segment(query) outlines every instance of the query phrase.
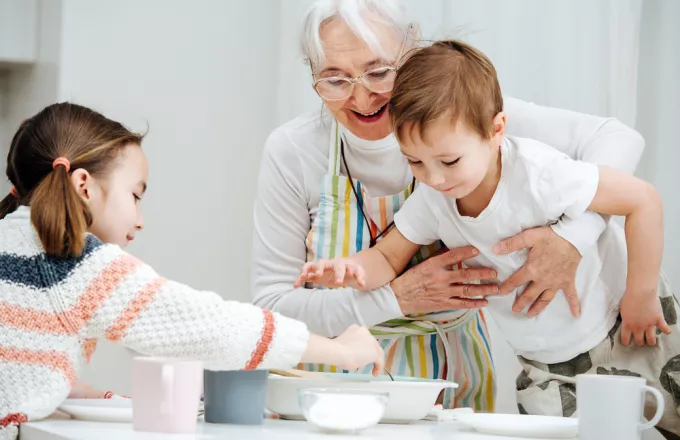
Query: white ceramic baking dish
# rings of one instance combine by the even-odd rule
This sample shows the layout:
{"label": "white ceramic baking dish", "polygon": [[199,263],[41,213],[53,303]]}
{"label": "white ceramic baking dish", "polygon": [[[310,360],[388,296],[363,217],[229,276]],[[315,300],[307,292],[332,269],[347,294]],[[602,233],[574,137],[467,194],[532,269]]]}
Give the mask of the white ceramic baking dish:
{"label": "white ceramic baking dish", "polygon": [[266,403],[267,409],[286,419],[305,420],[299,404],[298,390],[313,388],[327,388],[381,391],[389,393],[389,399],[381,423],[408,423],[412,421],[423,419],[433,407],[441,391],[446,388],[455,388],[459,386],[451,381],[413,378],[395,376],[392,382],[388,376],[375,376],[360,374],[318,373],[318,378],[303,378],[278,376],[273,374],[269,376]]}

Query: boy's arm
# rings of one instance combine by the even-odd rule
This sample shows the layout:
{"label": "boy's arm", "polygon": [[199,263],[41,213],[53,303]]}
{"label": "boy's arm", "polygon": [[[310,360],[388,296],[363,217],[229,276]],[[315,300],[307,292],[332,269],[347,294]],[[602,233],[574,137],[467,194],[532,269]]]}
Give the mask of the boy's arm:
{"label": "boy's arm", "polygon": [[660,271],[663,248],[663,219],[662,204],[658,193],[652,185],[626,173],[605,167],[599,167],[562,156],[542,167],[539,178],[533,180],[534,188],[541,196],[540,200],[551,217],[564,215],[575,218],[588,210],[602,214],[626,216],[625,228],[628,256],[626,290],[619,306],[622,319],[621,342],[628,346],[633,336],[637,345],[656,345],[656,329],[669,334],[670,329],[664,319],[657,293],[657,285]]}
{"label": "boy's arm", "polygon": [[[366,270],[366,281],[381,286],[394,279],[397,275],[401,274],[421,246],[429,245],[439,239],[438,228],[438,220],[433,209],[435,202],[428,193],[435,191],[420,183],[412,195],[408,198],[402,207],[394,216],[394,227],[387,236],[370,250],[372,255],[358,256],[364,252],[357,254],[357,258],[369,258],[374,261],[361,261],[360,265]],[[374,262],[378,264],[373,267]],[[371,273],[374,271],[382,273]]]}
{"label": "boy's arm", "polygon": [[431,204],[426,195],[427,188],[419,185],[393,218],[395,226],[377,245],[346,258],[338,258],[305,263],[295,286],[300,286],[308,281],[324,286],[333,288],[343,286],[349,286],[357,290],[367,291],[386,285],[405,269],[411,259],[421,246],[430,244],[438,239],[438,221],[431,209]]}
{"label": "boy's arm", "polygon": [[625,293],[621,301],[620,310],[623,321],[621,331],[622,344],[628,346],[633,338],[638,346],[648,345],[655,346],[657,342],[656,328],[666,334],[670,334],[671,330],[664,318],[657,292],[657,288],[663,251],[663,212],[661,199],[655,188],[650,184],[634,177],[612,169],[601,167],[598,187],[589,209],[600,213],[626,216],[625,228],[628,253],[628,267]]}
{"label": "boy's arm", "polygon": [[405,238],[395,226],[391,232],[374,247],[360,252],[348,258],[352,262],[363,268],[364,272],[365,286],[361,286],[361,290],[371,290],[383,286],[391,281],[404,270],[413,256],[419,249],[420,245],[413,243]]}
{"label": "boy's arm", "polygon": [[663,213],[662,202],[657,190],[650,184],[640,179],[617,170],[605,167],[600,167],[599,180],[596,193],[588,209],[599,213],[626,216],[625,229],[628,253],[627,295],[656,296],[657,286],[663,251]]}

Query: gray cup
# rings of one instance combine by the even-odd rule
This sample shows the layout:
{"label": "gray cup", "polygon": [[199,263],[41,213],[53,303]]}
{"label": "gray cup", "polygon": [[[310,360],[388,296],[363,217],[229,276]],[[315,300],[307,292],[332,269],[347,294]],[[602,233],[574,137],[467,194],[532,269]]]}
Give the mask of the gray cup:
{"label": "gray cup", "polygon": [[265,406],[267,385],[268,371],[264,370],[244,371],[214,371],[204,370],[204,391],[205,421],[209,423],[215,423],[249,425],[262,425]]}

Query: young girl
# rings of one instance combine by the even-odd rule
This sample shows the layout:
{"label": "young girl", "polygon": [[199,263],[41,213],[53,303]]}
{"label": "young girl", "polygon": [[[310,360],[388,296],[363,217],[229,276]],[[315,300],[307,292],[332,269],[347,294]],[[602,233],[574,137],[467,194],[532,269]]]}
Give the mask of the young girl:
{"label": "young girl", "polygon": [[[415,178],[422,183],[394,218],[396,229],[374,247],[351,257],[306,264],[298,281],[333,287],[346,283],[366,291],[384,285],[401,272],[419,247],[441,239],[449,249],[473,244],[478,256],[466,262],[469,267],[494,267],[501,283],[522,266],[526,259],[524,254],[501,255],[492,249],[495,243],[529,228],[556,223],[562,216],[575,217],[590,212],[626,216],[625,235],[618,225],[610,221],[600,240],[584,250],[575,280],[582,308],[579,318],[572,317],[564,298],[546,290],[538,299],[544,310],[539,316],[536,308],[523,315],[522,288],[512,295],[487,298],[490,311],[525,368],[517,383],[520,412],[572,417],[575,413],[575,375],[587,373],[641,376],[665,395],[666,407],[659,427],[680,436],[679,395],[680,333],[677,328],[676,302],[664,277],[660,275],[663,240],[662,204],[655,188],[635,177],[573,159],[534,140],[505,137],[506,116],[503,112],[502,95],[493,65],[482,53],[463,43],[447,40],[416,52],[399,70],[389,108],[403,154],[409,162]],[[639,347],[629,346],[632,337]]]}
{"label": "young girl", "polygon": [[207,369],[262,369],[293,366],[300,362],[337,363],[351,370],[374,362],[376,375],[383,367],[383,351],[366,328],[352,327],[334,341],[309,334],[304,324],[247,304],[223,300],[215,293],[198,291],[159,276],[153,269],[122,250],[144,226],[140,205],[147,186],[147,161],[141,147],[142,137],[86,107],[65,103],[51,105],[23,123],[12,140],[7,163],[7,175],[13,186],[10,194],[0,204],[0,406],[0,439],[16,438],[19,423],[46,417],[67,397],[81,369],[93,353],[97,338],[104,337],[144,354],[204,360]]}

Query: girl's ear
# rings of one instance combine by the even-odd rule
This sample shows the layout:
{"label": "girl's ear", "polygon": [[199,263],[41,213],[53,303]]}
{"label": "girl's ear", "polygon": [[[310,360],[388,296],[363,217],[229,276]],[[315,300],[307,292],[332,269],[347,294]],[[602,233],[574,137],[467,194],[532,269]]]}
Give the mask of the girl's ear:
{"label": "girl's ear", "polygon": [[87,170],[80,168],[72,172],[70,178],[73,185],[77,192],[80,196],[86,203],[90,202],[90,201],[93,196],[95,183],[94,179]]}

